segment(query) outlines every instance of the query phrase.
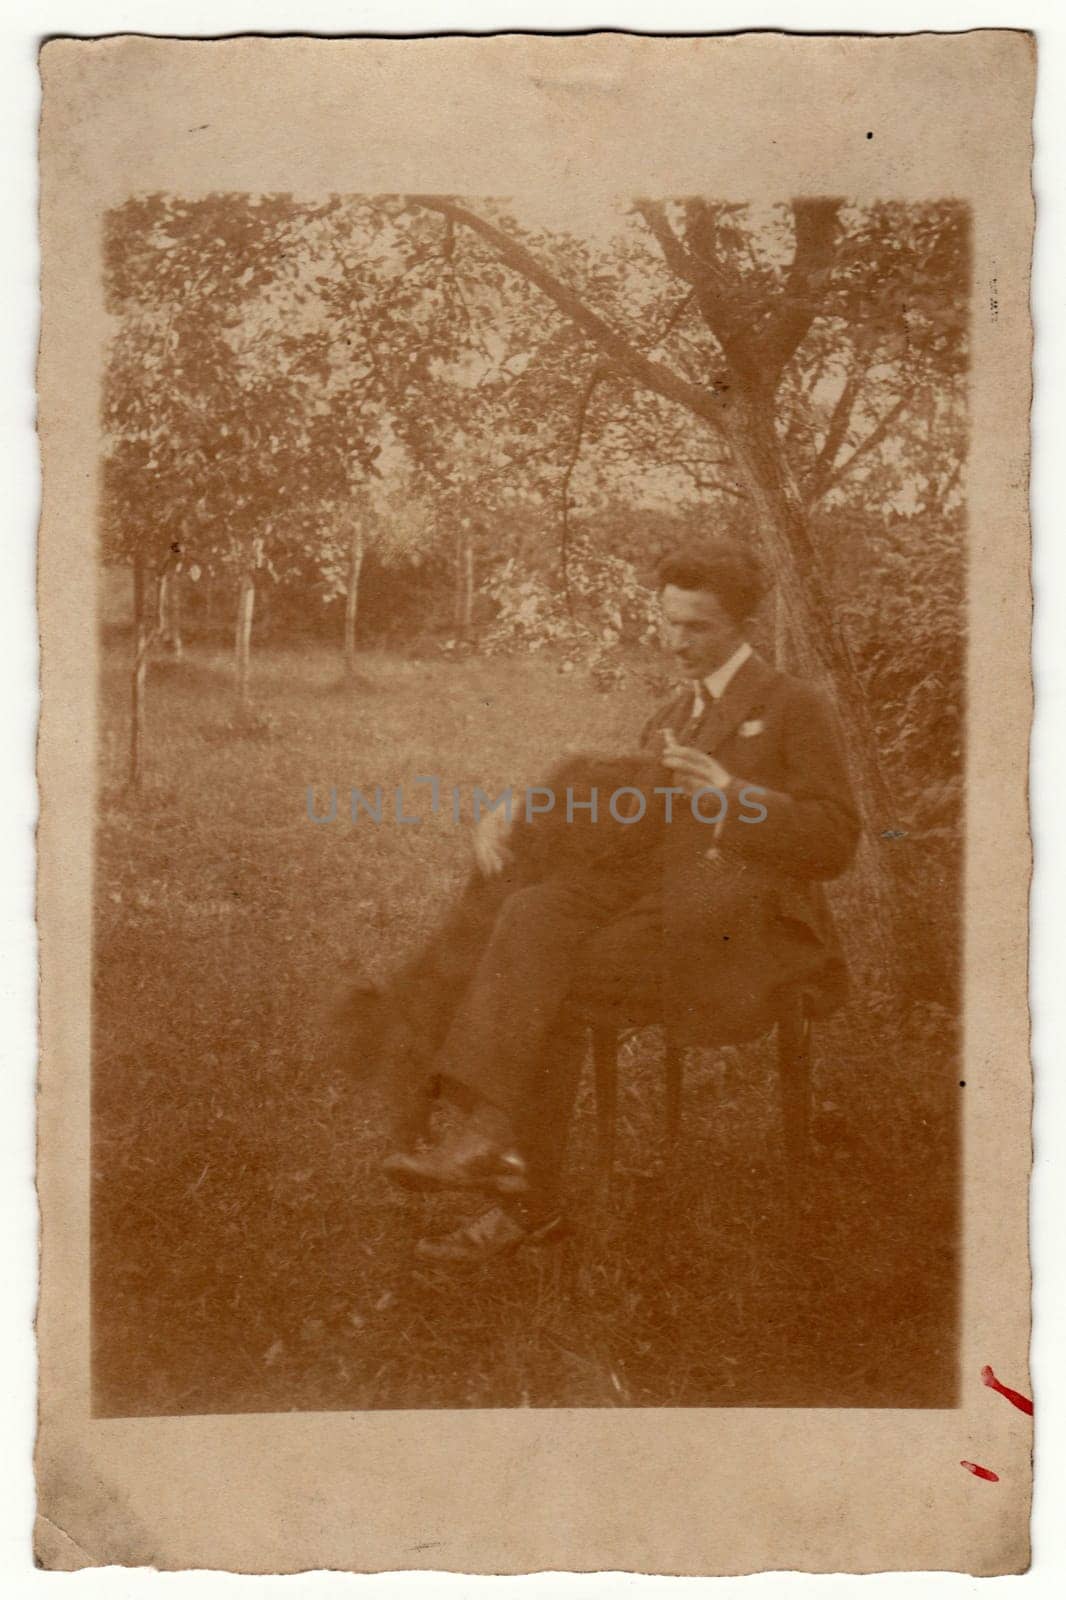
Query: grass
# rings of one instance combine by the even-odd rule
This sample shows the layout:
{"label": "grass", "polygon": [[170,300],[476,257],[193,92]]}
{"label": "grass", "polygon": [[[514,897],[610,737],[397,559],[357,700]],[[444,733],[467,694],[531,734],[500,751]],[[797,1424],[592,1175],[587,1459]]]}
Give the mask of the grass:
{"label": "grass", "polygon": [[[122,795],[127,695],[124,645],[113,639],[103,667],[94,1006],[93,1171],[94,1396],[100,1416],[389,1407],[720,1405],[928,1406],[955,1403],[958,1081],[949,1019],[916,1009],[892,1023],[874,988],[880,953],[864,947],[861,905],[843,895],[844,922],[863,978],[855,1003],[817,1033],[817,1142],[807,1211],[799,1224],[787,1212],[772,1051],[760,1044],[725,1059],[706,1052],[688,1071],[684,1148],[666,1171],[656,1159],[662,1059],[654,1032],[629,1042],[622,1077],[619,1172],[609,1200],[595,1192],[589,1090],[583,1091],[568,1172],[576,1236],[472,1272],[424,1268],[411,1253],[417,1236],[469,1211],[469,1200],[398,1196],[377,1172],[385,1146],[381,1105],[334,1063],[324,1016],[342,961],[353,955],[380,976],[417,945],[468,868],[468,837],[446,812],[417,828],[344,820],[344,795],[433,773],[468,790],[536,780],[564,746],[627,747],[649,708],[640,690],[597,693],[580,674],[562,678],[549,661],[418,660],[368,653],[351,688],[327,652],[274,650],[255,661],[256,717],[235,719],[228,662],[205,652],[151,671],[148,771],[140,798]],[[307,785],[340,789],[340,820],[315,826],[306,815]]]}

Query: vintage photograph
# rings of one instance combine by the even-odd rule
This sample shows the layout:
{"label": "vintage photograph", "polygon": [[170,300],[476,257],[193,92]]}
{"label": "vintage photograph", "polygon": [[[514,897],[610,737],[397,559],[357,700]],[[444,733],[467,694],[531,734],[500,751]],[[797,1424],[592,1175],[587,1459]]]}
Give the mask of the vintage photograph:
{"label": "vintage photograph", "polygon": [[138,192],[110,208],[83,268],[102,275],[108,314],[98,485],[99,710],[92,943],[92,1408],[101,1419],[211,1413],[548,1407],[955,1407],[959,1397],[961,1014],[972,216],[966,202],[794,194],[742,203],[706,194],[627,196],[557,209],[544,188],[534,195]]}

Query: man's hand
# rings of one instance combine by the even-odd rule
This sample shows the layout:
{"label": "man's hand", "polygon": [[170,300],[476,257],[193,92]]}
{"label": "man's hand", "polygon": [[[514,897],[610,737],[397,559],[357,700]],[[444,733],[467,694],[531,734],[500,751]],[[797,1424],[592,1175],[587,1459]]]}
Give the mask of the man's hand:
{"label": "man's hand", "polygon": [[510,825],[505,812],[493,810],[485,813],[476,824],[474,832],[474,853],[478,868],[484,876],[491,876],[501,871],[505,865],[514,858],[507,845],[506,840]]}
{"label": "man's hand", "polygon": [[713,788],[725,792],[733,778],[715,757],[692,747],[678,745],[668,729],[665,734],[662,761],[673,776],[678,786],[691,796],[702,789]]}

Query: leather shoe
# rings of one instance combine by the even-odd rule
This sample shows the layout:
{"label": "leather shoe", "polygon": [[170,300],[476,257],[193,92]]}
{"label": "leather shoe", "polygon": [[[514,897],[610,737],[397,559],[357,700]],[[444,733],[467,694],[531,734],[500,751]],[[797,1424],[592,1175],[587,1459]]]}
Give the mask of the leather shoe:
{"label": "leather shoe", "polygon": [[556,1214],[533,1223],[523,1222],[519,1217],[500,1206],[495,1206],[441,1237],[420,1239],[416,1246],[416,1255],[421,1259],[447,1264],[477,1264],[510,1252],[524,1244],[553,1242],[564,1237],[566,1231],[561,1218]]}
{"label": "leather shoe", "polygon": [[423,1151],[401,1151],[390,1156],[383,1162],[383,1170],[390,1180],[405,1188],[419,1190],[446,1188],[473,1189],[504,1195],[522,1194],[529,1186],[525,1160],[517,1150],[501,1147],[476,1132],[468,1131]]}

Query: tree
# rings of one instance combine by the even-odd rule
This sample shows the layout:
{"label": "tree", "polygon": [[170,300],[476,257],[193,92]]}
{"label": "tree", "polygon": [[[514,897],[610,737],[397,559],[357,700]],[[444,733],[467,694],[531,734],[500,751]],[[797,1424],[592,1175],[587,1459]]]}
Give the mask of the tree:
{"label": "tree", "polygon": [[[749,503],[753,528],[771,559],[794,637],[805,663],[832,676],[848,727],[870,841],[895,820],[895,806],[878,757],[875,725],[848,638],[834,623],[834,598],[811,522],[811,510],[893,435],[892,429],[931,387],[958,384],[965,364],[966,216],[954,206],[847,208],[837,199],[799,198],[754,226],[743,208],[694,199],[672,202],[637,200],[633,209],[657,250],[682,313],[651,354],[620,313],[620,273],[575,280],[545,248],[533,249],[513,218],[488,215],[446,196],[411,196],[413,207],[439,214],[451,230],[466,228],[489,246],[500,263],[538,289],[612,370],[702,423],[719,443],[732,481]],[[898,877],[902,856],[879,853],[876,876]]]}
{"label": "tree", "polygon": [[[129,201],[106,217],[104,251],[108,311],[119,320],[106,375],[103,408],[105,440],[102,529],[106,554],[131,561],[134,569],[134,647],[132,669],[130,784],[136,789],[142,778],[145,720],[145,680],[149,655],[171,622],[167,596],[180,560],[196,542],[213,554],[218,544],[237,537],[233,519],[212,516],[210,480],[233,455],[225,446],[239,401],[234,350],[228,336],[247,298],[272,280],[296,216],[287,198],[239,203],[224,195],[192,203],[156,195]],[[230,513],[241,510],[240,490],[227,484]]]}
{"label": "tree", "polygon": [[[781,594],[777,649],[785,660],[833,677],[849,735],[874,856],[896,820],[896,758],[915,748],[885,725],[884,703],[908,717],[886,658],[873,576],[890,570],[900,541],[927,541],[932,572],[956,558],[965,425],[967,223],[957,205],[850,207],[836,200],[804,199],[760,210],[699,200],[635,202],[613,231],[581,238],[524,222],[501,205],[439,197],[334,198],[320,205],[232,194],[191,201],[154,195],[112,213],[107,234],[109,307],[116,318],[105,396],[104,543],[109,554],[132,561],[138,598],[134,672],[136,771],[143,751],[144,672],[151,649],[179,621],[173,604],[193,566],[228,576],[238,597],[235,658],[239,699],[250,694],[250,644],[257,594],[265,581],[340,601],[345,671],[353,673],[366,554],[389,564],[451,564],[454,631],[470,630],[480,594],[521,632],[532,606],[561,640],[589,625],[602,637],[644,637],[647,594],[640,582],[641,542],[708,519],[763,543]],[[915,628],[935,682],[952,669],[933,638],[941,614],[918,607]],[[620,582],[630,594],[618,627],[607,603]]]}
{"label": "tree", "polygon": [[[174,629],[181,568],[170,557],[195,555],[198,565],[233,576],[238,597],[235,637],[235,673],[239,705],[246,706],[250,695],[249,657],[257,584],[264,573],[277,581],[293,562],[288,536],[310,506],[348,495],[372,470],[376,455],[375,370],[365,353],[353,352],[349,329],[337,327],[311,276],[331,248],[330,218],[341,202],[299,207],[289,197],[213,196],[192,202],[159,195],[131,201],[107,217],[105,255],[109,308],[119,320],[108,369],[104,407],[107,442],[102,519],[106,553],[132,562],[135,571],[134,740],[138,754],[130,767],[139,782],[143,744],[145,669],[152,646]],[[144,624],[148,584],[155,580],[158,626]]]}

